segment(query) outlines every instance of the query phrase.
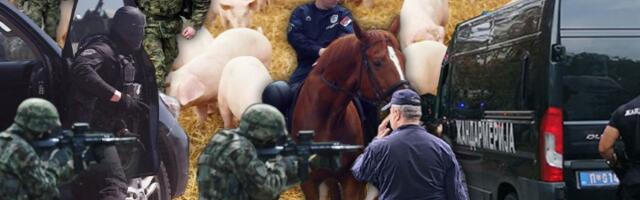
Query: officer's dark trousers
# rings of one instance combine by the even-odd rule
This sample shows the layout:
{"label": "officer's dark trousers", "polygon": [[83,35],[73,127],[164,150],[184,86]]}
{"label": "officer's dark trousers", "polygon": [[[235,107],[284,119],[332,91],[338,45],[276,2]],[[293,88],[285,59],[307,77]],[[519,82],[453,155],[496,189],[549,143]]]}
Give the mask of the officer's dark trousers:
{"label": "officer's dark trousers", "polygon": [[123,169],[115,146],[105,147],[104,153],[104,157],[98,164],[90,165],[87,170],[79,174],[71,183],[63,185],[61,188],[62,199],[84,200],[85,199],[116,200],[122,200],[126,198],[127,186],[128,188],[127,180]]}

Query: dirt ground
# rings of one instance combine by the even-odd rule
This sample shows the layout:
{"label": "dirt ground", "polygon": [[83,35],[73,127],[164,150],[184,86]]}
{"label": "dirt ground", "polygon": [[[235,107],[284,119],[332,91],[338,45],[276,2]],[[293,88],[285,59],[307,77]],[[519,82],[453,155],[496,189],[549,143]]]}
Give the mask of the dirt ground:
{"label": "dirt ground", "polygon": [[[286,80],[296,67],[295,54],[286,40],[286,28],[290,14],[295,7],[309,0],[272,0],[273,4],[265,10],[254,15],[253,22],[254,27],[261,27],[264,33],[273,45],[273,58],[270,73],[274,80]],[[212,113],[207,121],[203,124],[198,124],[196,114],[189,109],[183,109],[178,120],[189,136],[190,144],[190,162],[189,181],[187,191],[178,200],[197,200],[196,169],[196,160],[210,139],[222,126],[222,121],[218,113]],[[376,4],[371,10],[362,6],[357,6],[352,2],[348,1],[342,5],[352,10],[355,19],[366,29],[386,29],[394,16],[398,15],[402,4],[402,0],[374,0]],[[509,0],[449,0],[449,6],[450,12],[449,23],[446,28],[447,34],[446,41],[447,43],[456,24],[466,19],[479,15],[482,11],[494,9],[509,2]],[[287,200],[305,199],[297,186],[282,194],[280,199]],[[209,23],[208,27],[214,36],[222,32],[219,20],[214,23]]]}

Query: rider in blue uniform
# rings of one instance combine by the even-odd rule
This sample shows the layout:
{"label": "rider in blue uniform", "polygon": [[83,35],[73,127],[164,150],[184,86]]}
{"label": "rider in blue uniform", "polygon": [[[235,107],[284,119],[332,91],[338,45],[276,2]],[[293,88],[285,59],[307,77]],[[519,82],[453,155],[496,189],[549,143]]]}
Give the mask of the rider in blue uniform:
{"label": "rider in blue uniform", "polygon": [[311,70],[313,65],[327,46],[333,41],[343,35],[353,33],[352,13],[349,10],[337,4],[338,0],[316,0],[314,1],[297,7],[293,12],[290,18],[288,32],[288,41],[296,52],[298,66],[290,78],[289,83],[292,87],[297,89],[306,78]]}
{"label": "rider in blue uniform", "polygon": [[[314,1],[297,7],[293,12],[290,18],[288,30],[288,41],[296,52],[298,66],[289,79],[289,83],[294,93],[298,93],[297,92],[313,67],[313,65],[323,52],[326,47],[337,38],[354,32],[353,27],[353,17],[350,11],[342,6],[338,5],[338,0],[316,0]],[[376,134],[376,130],[378,122],[378,109],[373,105],[355,98],[354,102],[364,123],[365,141],[366,145]]]}

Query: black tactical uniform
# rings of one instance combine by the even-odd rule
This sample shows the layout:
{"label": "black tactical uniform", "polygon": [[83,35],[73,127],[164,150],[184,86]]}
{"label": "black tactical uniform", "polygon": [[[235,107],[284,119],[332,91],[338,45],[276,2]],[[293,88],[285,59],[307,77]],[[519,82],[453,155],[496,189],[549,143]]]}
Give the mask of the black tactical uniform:
{"label": "black tactical uniform", "polygon": [[[93,130],[113,132],[117,135],[122,134],[128,134],[128,128],[134,123],[129,123],[131,118],[148,116],[148,107],[138,99],[138,94],[142,88],[135,81],[135,66],[132,58],[132,54],[141,50],[145,22],[144,15],[135,7],[126,6],[117,10],[113,19],[109,34],[88,36],[80,42],[79,49],[69,70],[70,80],[70,97],[67,102],[68,111],[65,126],[77,122],[88,122]],[[87,173],[78,177],[75,182],[68,186],[73,199],[125,199],[127,190],[127,180],[117,151],[114,146],[106,148],[98,165],[94,165],[89,168]],[[112,98],[118,93],[122,94],[118,102],[113,102]]]}
{"label": "black tactical uniform", "polygon": [[[619,130],[620,136],[624,144],[626,155],[628,159],[628,163],[626,163],[629,167],[623,177],[621,177],[621,185],[620,183],[622,199],[640,199],[640,97],[636,97],[636,98],[621,106],[613,113],[609,123],[609,126],[613,127]],[[622,155],[618,155],[620,161]]]}

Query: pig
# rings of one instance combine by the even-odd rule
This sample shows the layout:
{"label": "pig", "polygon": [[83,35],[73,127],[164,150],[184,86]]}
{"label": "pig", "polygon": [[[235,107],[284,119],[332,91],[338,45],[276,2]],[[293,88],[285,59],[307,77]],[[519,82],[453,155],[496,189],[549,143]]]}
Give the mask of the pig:
{"label": "pig", "polygon": [[355,0],[354,2],[358,5],[363,5],[367,8],[369,9],[373,8],[374,4],[374,0]]}
{"label": "pig", "polygon": [[258,11],[262,11],[266,9],[267,6],[273,3],[272,1],[274,0],[258,0]]}
{"label": "pig", "polygon": [[68,34],[67,32],[69,28],[69,23],[71,18],[74,1],[75,0],[61,0],[60,3],[60,20],[57,27],[56,33],[56,37],[55,39],[59,46],[63,47]]}
{"label": "pig", "polygon": [[258,9],[258,0],[219,0],[218,5],[218,10],[221,17],[223,29],[247,27],[251,27],[251,21],[253,13]]}
{"label": "pig", "polygon": [[190,39],[186,39],[180,35],[177,36],[178,50],[179,54],[174,60],[172,65],[172,69],[175,70],[179,68],[189,61],[205,52],[210,51],[214,42],[214,38],[208,30],[204,26],[199,29],[194,37]]}
{"label": "pig", "polygon": [[210,3],[207,13],[205,17],[205,22],[212,24],[216,21],[215,20],[219,14],[218,5],[219,0],[211,0]]}
{"label": "pig", "polygon": [[447,48],[446,46],[439,42],[428,40],[423,41],[411,44],[403,50],[406,60],[405,67],[406,65],[406,75],[407,79],[420,95],[428,94],[437,95],[437,88],[439,81],[441,67]]}
{"label": "pig", "polygon": [[431,40],[440,42],[444,42],[445,32],[445,28],[448,22],[448,17],[449,13],[447,0],[404,0],[400,13],[400,28],[398,38],[403,49],[410,44],[424,40]]}
{"label": "pig", "polygon": [[260,60],[267,67],[270,65],[272,52],[272,45],[266,37],[257,31],[246,28],[237,28],[228,30],[220,34],[214,41],[210,50],[196,57],[177,70],[170,73],[167,78],[168,87],[167,94],[176,97],[183,107],[190,107],[195,106],[200,122],[204,122],[208,116],[209,106],[212,106],[217,97],[219,83],[222,72],[227,62],[233,58],[240,56],[253,56]]}
{"label": "pig", "polygon": [[251,56],[240,56],[232,59],[227,63],[223,70],[220,80],[217,99],[218,101],[218,107],[224,123],[224,128],[235,128],[240,117],[246,108],[253,104],[262,102],[262,92],[272,80],[267,69],[259,59]]}

